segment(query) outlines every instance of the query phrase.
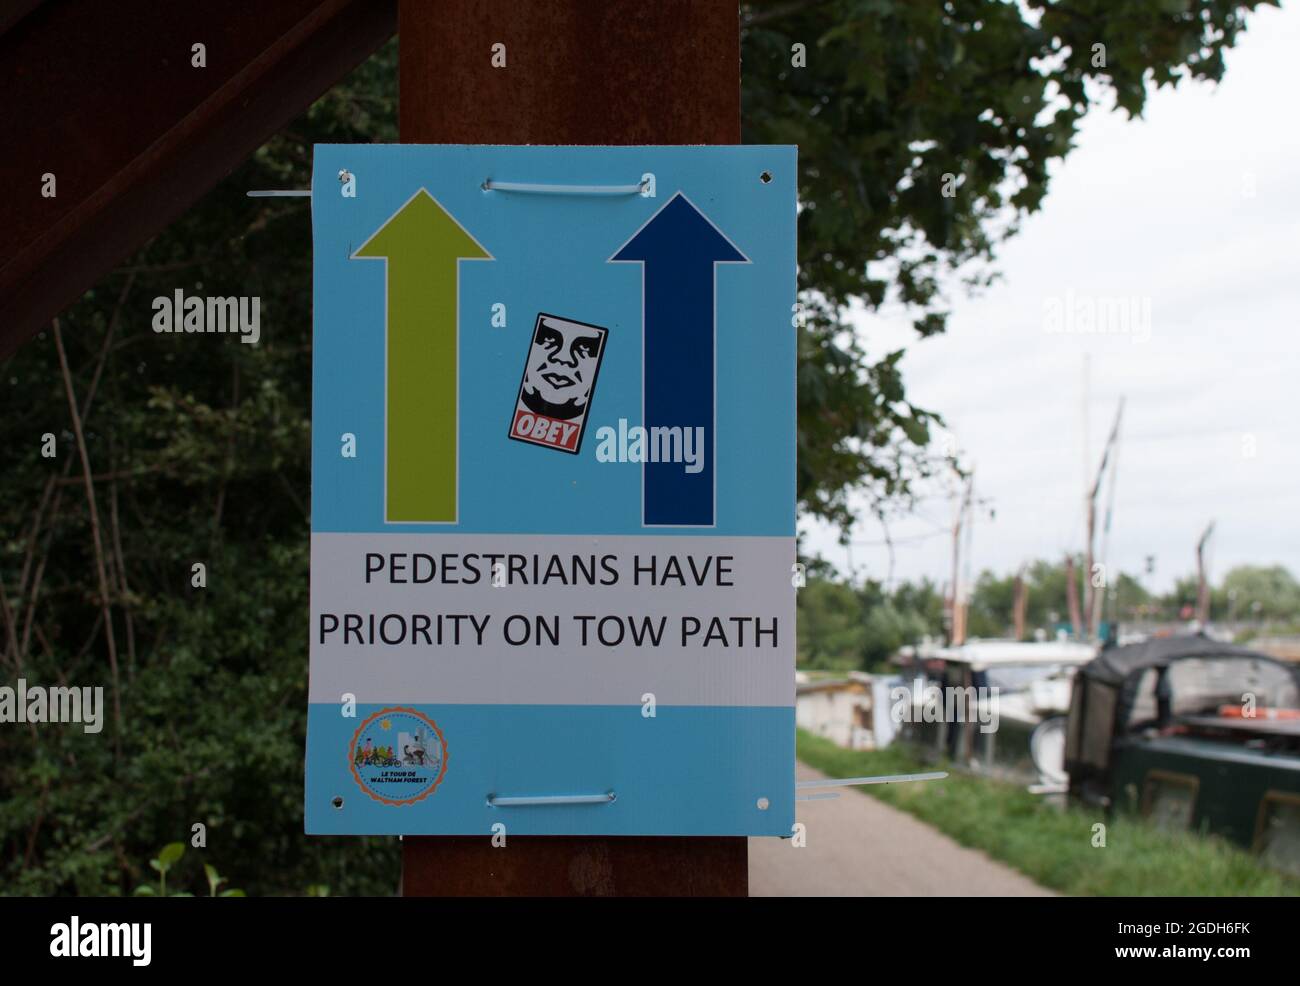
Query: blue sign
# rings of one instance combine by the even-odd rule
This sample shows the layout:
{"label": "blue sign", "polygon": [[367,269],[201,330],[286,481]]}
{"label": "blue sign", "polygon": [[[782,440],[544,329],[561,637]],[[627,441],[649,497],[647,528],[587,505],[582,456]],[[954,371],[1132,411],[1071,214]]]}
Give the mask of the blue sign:
{"label": "blue sign", "polygon": [[305,825],[312,834],[790,835],[794,818],[795,304],[796,155],[791,147],[556,147],[318,145],[312,188],[314,291],[311,663]]}

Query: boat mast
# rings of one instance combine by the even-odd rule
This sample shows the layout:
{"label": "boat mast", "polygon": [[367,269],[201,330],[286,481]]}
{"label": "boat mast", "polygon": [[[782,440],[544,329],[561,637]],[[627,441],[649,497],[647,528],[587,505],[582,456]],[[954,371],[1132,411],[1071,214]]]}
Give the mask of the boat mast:
{"label": "boat mast", "polygon": [[[1094,632],[1099,628],[1103,602],[1110,584],[1110,575],[1107,565],[1110,533],[1115,497],[1120,431],[1125,403],[1125,399],[1121,396],[1114,422],[1105,447],[1095,482],[1090,493],[1089,557],[1092,553],[1092,524],[1095,517],[1095,502],[1109,464],[1110,477],[1106,509],[1103,523],[1101,561],[1102,576],[1101,585],[1096,587],[1091,597],[1091,608],[1089,612],[1089,627]],[[1090,563],[1087,577],[1089,587],[1093,584],[1092,567]]]}
{"label": "boat mast", "polygon": [[1214,531],[1215,523],[1212,519],[1199,539],[1196,549],[1198,580],[1197,602],[1196,617],[1202,629],[1206,627],[1209,621],[1210,601],[1207,579],[1206,546]]}

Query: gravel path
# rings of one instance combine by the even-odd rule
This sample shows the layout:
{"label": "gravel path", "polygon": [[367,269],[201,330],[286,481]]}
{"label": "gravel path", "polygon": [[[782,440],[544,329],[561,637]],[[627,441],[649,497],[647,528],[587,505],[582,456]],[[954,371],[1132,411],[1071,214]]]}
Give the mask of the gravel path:
{"label": "gravel path", "polygon": [[[798,803],[797,819],[806,826],[806,848],[794,848],[789,840],[751,839],[749,849],[750,896],[1048,896],[1055,895],[1021,874],[978,851],[966,848],[906,813],[851,788],[844,788],[839,799]],[[798,780],[823,779],[820,773],[799,763],[797,773]]]}

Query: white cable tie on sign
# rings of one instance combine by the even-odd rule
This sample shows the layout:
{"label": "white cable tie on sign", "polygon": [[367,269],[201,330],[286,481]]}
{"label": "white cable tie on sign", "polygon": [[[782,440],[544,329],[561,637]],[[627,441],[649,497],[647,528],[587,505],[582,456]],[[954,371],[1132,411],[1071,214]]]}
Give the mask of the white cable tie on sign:
{"label": "white cable tie on sign", "polygon": [[508,796],[504,797],[491,794],[487,795],[487,804],[492,807],[508,807],[612,803],[617,799],[613,790],[602,794],[584,795],[520,796]]}
{"label": "white cable tie on sign", "polygon": [[811,781],[797,782],[796,789],[822,788],[848,786],[857,786],[943,779],[948,776],[948,772],[927,772],[929,773],[906,774],[851,778],[835,778]]}
{"label": "white cable tie on sign", "polygon": [[627,185],[581,185],[502,182],[487,178],[480,187],[485,191],[498,191],[543,194],[576,195],[629,195],[641,193],[648,184],[648,180],[643,180],[639,183]]}
{"label": "white cable tie on sign", "polygon": [[246,192],[246,197],[311,197],[312,193],[310,189],[305,190],[250,190]]}

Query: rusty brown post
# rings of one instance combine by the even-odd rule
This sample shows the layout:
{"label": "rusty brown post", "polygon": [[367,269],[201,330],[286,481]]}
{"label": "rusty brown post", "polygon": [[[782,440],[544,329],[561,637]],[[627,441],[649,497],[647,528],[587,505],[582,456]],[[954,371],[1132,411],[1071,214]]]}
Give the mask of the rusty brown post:
{"label": "rusty brown post", "polygon": [[[401,140],[413,143],[531,144],[728,144],[740,142],[739,25],[736,0],[700,0],[642,3],[601,0],[401,0],[399,16]],[[403,891],[405,895],[747,895],[747,844],[745,838],[510,837],[506,848],[493,848],[487,831],[480,837],[407,837],[403,844]]]}

